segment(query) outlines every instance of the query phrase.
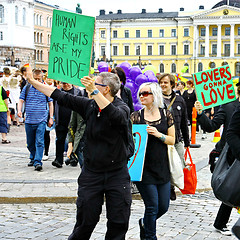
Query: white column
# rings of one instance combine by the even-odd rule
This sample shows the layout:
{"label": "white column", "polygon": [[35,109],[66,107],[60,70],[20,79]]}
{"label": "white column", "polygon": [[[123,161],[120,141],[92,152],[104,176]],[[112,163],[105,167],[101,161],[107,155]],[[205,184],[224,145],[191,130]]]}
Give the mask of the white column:
{"label": "white column", "polygon": [[234,44],[234,28],[235,24],[231,24],[231,28],[230,39],[230,57],[234,57],[234,47],[235,49]]}
{"label": "white column", "polygon": [[217,35],[217,57],[221,57],[221,26],[223,25],[219,24],[218,26]]}
{"label": "white column", "polygon": [[96,34],[95,49],[95,54],[96,58],[95,56],[96,59],[100,58],[100,49],[99,40],[100,40],[99,36],[100,34],[99,33],[100,29],[98,28],[96,28]]}
{"label": "white column", "polygon": [[206,27],[205,43],[205,57],[209,57],[209,25],[205,25]]}
{"label": "white column", "polygon": [[199,36],[198,31],[198,26],[196,25],[194,25],[194,44],[193,57],[196,58],[198,54],[198,45],[199,37],[198,34]]}
{"label": "white column", "polygon": [[107,34],[106,39],[107,37],[106,41],[107,39],[106,44],[106,58],[110,59],[111,47],[111,43],[110,45],[111,41],[111,35],[110,26],[108,26],[107,29]]}

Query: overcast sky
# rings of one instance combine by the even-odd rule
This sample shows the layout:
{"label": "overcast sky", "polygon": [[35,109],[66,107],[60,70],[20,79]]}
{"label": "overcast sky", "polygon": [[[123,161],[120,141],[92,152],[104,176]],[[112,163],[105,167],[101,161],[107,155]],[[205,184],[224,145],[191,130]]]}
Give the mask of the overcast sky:
{"label": "overcast sky", "polygon": [[143,8],[148,12],[158,12],[158,8],[163,8],[163,12],[178,12],[181,6],[187,11],[193,11],[198,10],[199,6],[203,5],[205,10],[211,9],[214,5],[221,0],[157,0],[159,1],[153,0],[118,0],[120,1],[114,0],[86,0],[82,1],[76,0],[40,0],[40,1],[54,5],[55,4],[60,6],[60,7],[75,11],[78,2],[79,3],[84,15],[93,16],[99,16],[99,9],[104,9],[108,13],[109,11],[113,11],[113,13],[116,13],[118,9],[121,9],[123,13],[134,13],[138,12],[140,13]]}

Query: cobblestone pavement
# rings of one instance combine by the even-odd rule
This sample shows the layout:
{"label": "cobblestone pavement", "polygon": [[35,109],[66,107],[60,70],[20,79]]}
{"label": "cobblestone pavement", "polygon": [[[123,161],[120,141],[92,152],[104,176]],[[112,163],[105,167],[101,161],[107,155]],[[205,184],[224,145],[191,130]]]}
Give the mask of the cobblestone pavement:
{"label": "cobblestone pavement", "polygon": [[[75,221],[76,208],[75,203],[77,188],[77,178],[80,172],[80,167],[72,167],[64,165],[62,169],[53,168],[50,161],[54,160],[55,144],[55,134],[53,130],[51,133],[50,160],[43,162],[43,171],[39,172],[34,171],[32,167],[27,167],[28,159],[28,152],[26,148],[24,126],[18,128],[13,126],[7,138],[12,141],[10,145],[0,145],[0,162],[1,166],[0,185],[0,227],[0,239],[14,239],[25,240],[29,239],[42,240],[54,239],[55,240],[67,239],[73,228]],[[200,134],[196,134],[197,144],[201,144],[201,148],[191,149],[194,163],[196,163],[198,180],[197,191],[196,195],[178,195],[177,200],[170,203],[169,211],[157,221],[157,233],[160,239],[174,239],[178,240],[193,239],[237,239],[234,237],[226,237],[215,231],[212,225],[218,210],[220,203],[213,195],[210,184],[211,176],[209,169],[207,165],[209,153],[216,143],[212,143],[213,134],[207,134],[208,139],[202,140]],[[134,199],[132,206],[132,210],[129,229],[127,236],[127,240],[135,240],[139,239],[138,219],[143,216],[144,206],[142,200]],[[104,234],[106,231],[106,224],[105,207],[104,205],[100,221],[93,233],[91,239],[98,240],[104,239]],[[233,210],[229,224],[229,228],[235,223],[239,216],[236,210]]]}
{"label": "cobblestone pavement", "polygon": [[[61,203],[56,204],[52,203],[47,203],[43,204],[1,204],[0,213],[0,239],[13,239],[24,240],[29,239],[42,240],[46,240],[50,239],[59,240],[67,239],[73,228],[75,220],[75,204]],[[193,196],[179,196],[176,201],[171,202],[169,210],[163,217],[158,220],[157,225],[157,234],[159,239],[171,239],[178,240],[192,239],[201,240],[222,239],[231,240],[236,238],[232,236],[228,237],[222,235],[214,230],[212,224],[219,206],[220,202],[215,199],[211,191],[203,193],[198,193]],[[142,217],[144,208],[142,200],[134,200],[132,206],[132,210],[129,229],[126,240],[135,240],[139,239],[138,219]],[[103,206],[103,213],[100,220],[93,233],[91,239],[98,240],[104,239],[104,234],[106,231],[106,227],[105,206]],[[237,210],[233,210],[230,223],[230,227],[235,223],[238,218]]]}

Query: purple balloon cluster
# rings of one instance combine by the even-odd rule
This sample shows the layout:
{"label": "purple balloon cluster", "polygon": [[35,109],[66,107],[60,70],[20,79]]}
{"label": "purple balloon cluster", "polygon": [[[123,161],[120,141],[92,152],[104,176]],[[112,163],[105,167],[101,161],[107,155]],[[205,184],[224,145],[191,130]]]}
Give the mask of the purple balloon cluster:
{"label": "purple balloon cluster", "polygon": [[156,77],[153,71],[149,70],[148,70],[143,73],[142,72],[140,68],[136,66],[132,67],[131,66],[128,62],[124,62],[118,65],[118,66],[122,68],[124,71],[126,75],[127,80],[125,86],[129,88],[131,90],[132,94],[133,102],[135,111],[136,111],[142,108],[142,105],[139,103],[137,95],[138,90],[140,85],[146,82],[158,82]]}

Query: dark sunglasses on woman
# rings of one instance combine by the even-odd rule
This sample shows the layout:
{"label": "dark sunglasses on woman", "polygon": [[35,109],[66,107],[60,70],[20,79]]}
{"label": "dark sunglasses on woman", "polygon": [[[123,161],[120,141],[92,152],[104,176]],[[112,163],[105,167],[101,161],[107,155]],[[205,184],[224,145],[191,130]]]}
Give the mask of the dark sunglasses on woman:
{"label": "dark sunglasses on woman", "polygon": [[139,97],[143,96],[144,97],[149,97],[147,96],[154,94],[152,92],[144,91],[139,93]]}

